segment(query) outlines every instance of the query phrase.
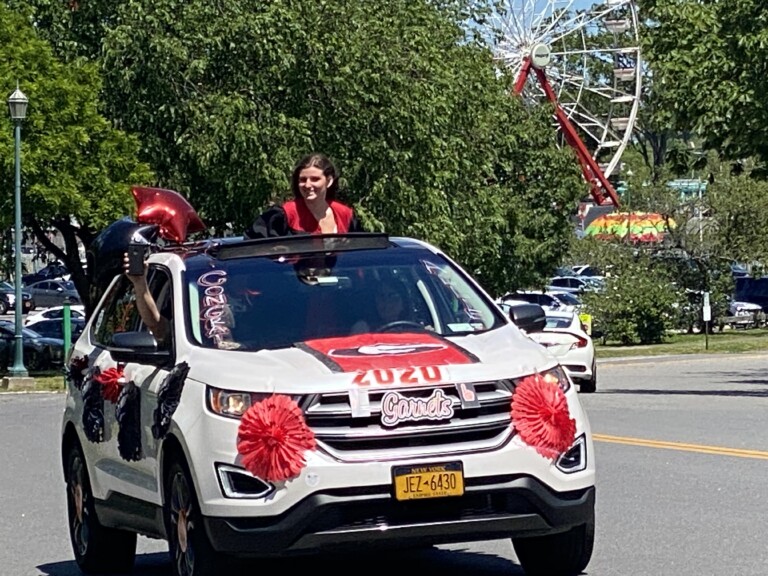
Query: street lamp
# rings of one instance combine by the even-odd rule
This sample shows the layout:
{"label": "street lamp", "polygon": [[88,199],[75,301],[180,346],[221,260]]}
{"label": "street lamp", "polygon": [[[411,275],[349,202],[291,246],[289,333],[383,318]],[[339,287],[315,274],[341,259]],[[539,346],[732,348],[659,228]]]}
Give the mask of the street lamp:
{"label": "street lamp", "polygon": [[14,230],[15,268],[14,277],[15,299],[15,354],[13,366],[9,371],[9,377],[27,377],[28,373],[23,362],[22,306],[21,277],[21,240],[22,236],[21,219],[21,182],[20,159],[21,135],[21,124],[26,116],[28,99],[20,90],[17,83],[17,88],[8,99],[11,120],[14,124],[15,148],[15,213]]}

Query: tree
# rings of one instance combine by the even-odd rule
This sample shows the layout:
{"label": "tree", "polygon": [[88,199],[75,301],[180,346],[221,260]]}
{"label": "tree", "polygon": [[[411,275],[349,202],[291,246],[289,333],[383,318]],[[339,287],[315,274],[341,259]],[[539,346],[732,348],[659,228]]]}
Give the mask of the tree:
{"label": "tree", "polygon": [[[475,272],[491,291],[507,291],[553,270],[573,232],[568,219],[577,199],[587,193],[571,151],[557,148],[551,128],[551,108],[527,109],[511,94],[509,79],[496,75],[489,51],[466,37],[463,21],[479,15],[483,2],[393,0],[384,4],[362,0],[315,2],[296,0],[273,3],[158,0],[97,1],[71,11],[42,0],[35,1],[37,21],[51,24],[44,31],[58,48],[89,55],[101,64],[107,113],[120,127],[140,135],[144,156],[158,173],[158,183],[183,192],[210,225],[232,224],[239,233],[265,205],[286,195],[289,170],[298,157],[313,149],[330,154],[343,169],[344,200],[352,203],[369,229],[416,236],[441,246]],[[94,41],[94,30],[102,33],[100,45]]]}
{"label": "tree", "polygon": [[761,0],[644,0],[640,5],[649,24],[644,49],[653,71],[654,83],[659,86],[659,106],[669,123],[681,130],[689,130],[701,138],[705,149],[718,149],[726,158],[735,159],[754,156],[764,161],[768,159],[768,144],[762,136],[768,121],[768,76],[765,65],[768,42],[768,30],[764,24],[768,15],[768,5]]}
{"label": "tree", "polygon": [[[27,19],[0,4],[0,81],[9,95],[18,83],[30,100],[27,118],[22,126],[22,197],[23,223],[47,249],[66,264],[84,302],[89,303],[89,283],[78,254],[78,240],[87,248],[97,233],[109,223],[131,211],[130,184],[143,183],[151,178],[149,167],[137,160],[138,144],[136,138],[114,129],[99,111],[100,80],[98,70],[93,64],[78,60],[65,65],[55,58],[49,45],[38,37]],[[12,137],[0,139],[0,177],[5,182],[13,182],[14,158]],[[10,228],[13,211],[12,200],[7,196],[0,211],[3,227]],[[49,240],[46,232],[51,226],[60,232],[66,246],[63,250]],[[0,120],[3,133],[12,135],[11,121],[6,114]]]}

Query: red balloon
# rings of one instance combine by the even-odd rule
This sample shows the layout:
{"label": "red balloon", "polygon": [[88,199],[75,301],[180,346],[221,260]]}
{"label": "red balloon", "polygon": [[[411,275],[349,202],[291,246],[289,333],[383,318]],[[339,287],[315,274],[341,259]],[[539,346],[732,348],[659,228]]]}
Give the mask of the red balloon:
{"label": "red balloon", "polygon": [[137,222],[144,224],[155,224],[159,226],[159,235],[166,240],[181,243],[185,241],[188,234],[205,230],[207,228],[194,209],[182,195],[175,191],[167,189],[146,187],[133,187],[132,192],[137,205]]}

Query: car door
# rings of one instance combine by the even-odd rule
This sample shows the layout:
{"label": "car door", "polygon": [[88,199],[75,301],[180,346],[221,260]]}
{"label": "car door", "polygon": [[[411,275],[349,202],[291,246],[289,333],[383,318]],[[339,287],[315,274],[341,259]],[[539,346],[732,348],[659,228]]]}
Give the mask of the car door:
{"label": "car door", "polygon": [[42,306],[54,306],[58,304],[57,300],[58,294],[58,287],[54,281],[42,281],[39,286],[42,297]]}
{"label": "car door", "polygon": [[[115,403],[105,401],[104,412],[104,440],[97,449],[103,464],[95,474],[106,483],[105,475],[111,476],[108,482],[111,486],[120,486],[120,492],[127,496],[161,505],[158,463],[157,459],[159,443],[151,433],[155,410],[157,406],[157,390],[167,375],[169,370],[132,362],[122,365],[115,360],[107,349],[111,344],[111,338],[117,332],[146,330],[137,311],[133,286],[125,277],[120,277],[114,294],[110,293],[111,303],[101,312],[97,312],[91,333],[99,348],[95,362],[101,372],[122,373],[125,382],[121,385],[121,395]],[[163,311],[170,309],[171,295],[170,275],[166,270],[153,266],[149,270],[149,285],[159,309]],[[140,426],[127,428],[125,424],[130,418],[119,419],[119,412],[136,414],[136,408],[140,419]],[[170,348],[174,335],[157,346]]]}

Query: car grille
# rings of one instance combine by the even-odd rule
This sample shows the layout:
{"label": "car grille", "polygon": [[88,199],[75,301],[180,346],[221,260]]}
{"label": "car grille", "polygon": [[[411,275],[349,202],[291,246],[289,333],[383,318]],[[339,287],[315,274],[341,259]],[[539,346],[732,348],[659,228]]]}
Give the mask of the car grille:
{"label": "car grille", "polygon": [[[349,462],[383,461],[391,459],[422,458],[432,455],[444,456],[495,449],[507,442],[513,434],[510,412],[513,382],[506,380],[472,383],[478,400],[471,406],[462,406],[456,384],[390,389],[359,389],[366,410],[353,411],[349,393],[309,395],[303,398],[301,402],[307,422],[315,435],[319,448],[340,461]],[[438,421],[403,422],[394,427],[383,426],[381,402],[385,393],[395,389],[403,398],[428,398],[437,388],[452,402],[453,416],[449,419]]]}

